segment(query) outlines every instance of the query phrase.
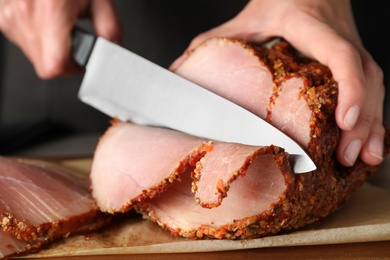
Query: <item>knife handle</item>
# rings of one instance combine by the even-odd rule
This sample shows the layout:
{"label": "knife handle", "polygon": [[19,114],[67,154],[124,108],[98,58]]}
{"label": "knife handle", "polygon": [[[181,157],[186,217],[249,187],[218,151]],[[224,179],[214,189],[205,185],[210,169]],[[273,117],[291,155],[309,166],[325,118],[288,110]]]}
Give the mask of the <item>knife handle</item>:
{"label": "knife handle", "polygon": [[85,67],[88,61],[89,57],[91,53],[96,40],[96,36],[78,27],[75,27],[72,31],[72,54],[75,61],[80,65],[84,67]]}

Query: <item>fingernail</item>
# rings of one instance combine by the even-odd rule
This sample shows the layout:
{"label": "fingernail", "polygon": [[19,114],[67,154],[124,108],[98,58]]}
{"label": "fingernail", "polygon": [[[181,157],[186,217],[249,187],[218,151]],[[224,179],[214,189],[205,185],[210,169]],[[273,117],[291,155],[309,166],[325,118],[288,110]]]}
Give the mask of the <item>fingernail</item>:
{"label": "fingernail", "polygon": [[347,129],[348,130],[352,130],[356,123],[358,119],[360,111],[360,109],[358,105],[354,105],[346,112],[344,120],[344,124]]}
{"label": "fingernail", "polygon": [[351,142],[347,147],[344,154],[344,158],[348,165],[351,166],[354,164],[360,152],[362,144],[361,140],[355,140]]}
{"label": "fingernail", "polygon": [[383,159],[383,140],[378,136],[371,136],[368,143],[368,150],[371,155],[381,160]]}

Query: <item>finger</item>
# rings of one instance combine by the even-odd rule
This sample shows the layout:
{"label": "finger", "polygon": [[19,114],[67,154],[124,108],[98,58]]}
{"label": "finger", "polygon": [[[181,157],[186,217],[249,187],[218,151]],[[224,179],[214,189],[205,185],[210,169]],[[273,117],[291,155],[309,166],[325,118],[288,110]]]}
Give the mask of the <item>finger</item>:
{"label": "finger", "polygon": [[77,5],[64,0],[53,1],[47,0],[34,1],[22,0],[16,0],[6,1],[0,1],[1,5],[0,25],[3,33],[15,44],[19,46],[27,57],[33,64],[38,76],[44,79],[49,79],[64,73],[71,71],[73,65],[70,58],[70,29],[77,17]]}
{"label": "finger", "polygon": [[[385,129],[383,123],[383,118],[384,96],[385,89],[383,83],[379,80],[383,77],[375,75],[377,76],[373,80],[369,80],[370,83],[375,84],[370,88],[370,92],[373,96],[369,96],[375,103],[370,105],[377,110],[371,112],[374,117],[371,126],[367,139],[363,142],[364,144],[360,154],[361,159],[366,163],[372,165],[377,165],[381,163],[383,159],[384,141]],[[367,70],[367,78],[370,79],[372,78],[372,72],[378,70],[377,66],[373,66],[374,70]],[[353,135],[355,130],[355,128],[348,134]],[[367,112],[370,113],[370,111]]]}
{"label": "finger", "polygon": [[[25,46],[29,46],[26,44],[34,45],[35,41],[35,32],[32,26],[32,20],[33,7],[32,2],[28,1],[22,1],[18,0],[10,1],[4,0],[6,1],[0,1],[0,29],[3,34],[12,42],[20,47]],[[29,54],[26,47],[25,54]]]}
{"label": "finger", "polygon": [[384,140],[385,130],[381,120],[375,120],[373,126],[372,126],[370,134],[366,142],[361,151],[360,156],[364,162],[365,162],[370,165],[379,165],[383,160]]}
{"label": "finger", "polygon": [[40,61],[41,53],[41,47],[40,38],[33,24],[35,7],[34,6],[33,1],[15,0],[9,1],[5,0],[0,2],[0,30],[11,42],[18,46],[32,63],[37,71],[37,65]]}
{"label": "finger", "polygon": [[[344,131],[340,140],[338,150],[338,158],[341,163],[347,166],[353,165],[359,154],[362,160],[366,163],[372,165],[376,165],[382,162],[384,133],[383,118],[384,87],[382,81],[383,77],[379,68],[369,55],[365,54],[363,56],[366,61],[364,63],[367,86],[366,101],[355,126],[351,131]],[[360,144],[361,151],[359,148],[357,144]]]}
{"label": "finger", "polygon": [[[382,105],[379,109],[373,110],[369,109],[367,110],[363,110],[361,116],[358,120],[356,126],[350,131],[343,131],[337,149],[337,154],[339,162],[346,166],[352,166],[359,155],[364,162],[371,165],[377,165],[382,161],[384,133],[384,128],[382,122]],[[374,102],[377,101],[377,104],[382,104],[379,100],[373,98]],[[374,104],[370,103],[371,107],[379,107]]]}
{"label": "finger", "polygon": [[[370,132],[375,113],[370,107],[365,104],[369,90],[366,84],[366,80],[360,53],[356,47],[339,35],[336,31],[324,24],[318,23],[313,23],[313,26],[309,26],[304,29],[300,29],[293,34],[287,33],[287,40],[305,55],[316,59],[320,62],[328,66],[332,72],[334,78],[338,83],[338,90],[339,88],[337,107],[335,113],[336,121],[339,127],[343,130],[337,151],[337,157],[340,163],[344,165],[349,166],[353,164],[358,156]],[[306,41],[305,38],[297,38],[297,35],[308,35],[317,41]]]}
{"label": "finger", "polygon": [[[381,163],[383,158],[383,147],[385,130],[383,125],[381,116],[383,112],[383,106],[378,106],[375,115],[378,115],[372,120],[368,118],[368,114],[373,112],[368,111],[365,119],[360,119],[355,128],[351,131],[344,131],[340,139],[337,153],[338,159],[344,166],[352,166],[359,155],[364,162],[371,165],[377,165]],[[383,104],[379,101],[378,99],[378,104]]]}
{"label": "finger", "polygon": [[117,14],[115,8],[114,4],[112,0],[93,0],[91,8],[91,14],[96,33],[100,36],[116,43],[121,44],[123,41],[123,30]]}
{"label": "finger", "polygon": [[62,75],[73,74],[80,71],[80,67],[77,66],[71,57],[71,31],[76,21],[82,6],[85,5],[86,1],[78,1],[77,4],[64,0],[50,1],[52,0],[42,0],[38,1],[34,1],[35,5],[33,24],[40,46],[40,55],[34,63],[38,76],[44,79],[50,79]]}

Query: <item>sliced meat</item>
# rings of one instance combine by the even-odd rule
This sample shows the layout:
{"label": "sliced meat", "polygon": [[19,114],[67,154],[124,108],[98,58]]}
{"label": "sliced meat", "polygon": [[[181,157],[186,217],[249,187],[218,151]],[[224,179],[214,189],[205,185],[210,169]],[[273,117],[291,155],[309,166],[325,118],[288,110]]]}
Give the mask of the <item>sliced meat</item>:
{"label": "sliced meat", "polygon": [[[193,177],[192,191],[195,192],[195,197],[197,201],[202,207],[211,208],[217,207],[222,203],[222,199],[226,197],[229,190],[229,197],[233,196],[229,188],[230,184],[238,178],[241,177],[247,180],[257,178],[259,183],[257,187],[263,186],[258,191],[262,193],[253,193],[253,197],[259,202],[263,199],[259,194],[267,194],[269,200],[264,201],[265,208],[276,201],[286,189],[286,185],[280,169],[277,163],[278,158],[282,162],[284,161],[279,158],[274,156],[282,151],[277,147],[261,148],[254,146],[247,146],[239,144],[225,143],[216,143],[213,147],[212,152],[208,152],[197,164]],[[251,176],[255,173],[256,177]],[[261,202],[258,206],[261,208]]]}
{"label": "sliced meat", "polygon": [[[286,158],[287,156],[282,149],[275,147],[266,148],[228,143],[208,142],[202,139],[174,131],[165,129],[147,127],[118,121],[114,121],[112,126],[108,130],[100,141],[96,150],[91,171],[92,188],[94,196],[101,210],[112,213],[126,211],[139,202],[156,197],[166,190],[175,180],[180,180],[184,172],[195,170],[192,176],[194,180],[193,189],[196,193],[196,201],[204,207],[213,207],[218,206],[229,188],[230,183],[240,175],[245,176],[248,167],[261,165],[257,162],[271,159],[268,163],[275,167],[274,157],[280,154]],[[275,190],[276,200],[285,187],[284,182],[280,182],[280,190]],[[283,179],[278,171],[274,178]],[[269,178],[268,182],[272,182],[272,178]],[[107,187],[116,187],[113,190]],[[191,185],[188,189],[191,193]],[[191,202],[195,203],[194,197]]]}
{"label": "sliced meat", "polygon": [[[212,38],[203,43],[191,52],[175,72],[240,105],[267,120],[284,131],[304,147],[317,165],[317,171],[296,175],[292,174],[286,153],[279,147],[255,147],[202,140],[173,131],[137,126],[127,123],[114,123],[100,141],[94,158],[92,172],[92,187],[101,209],[111,212],[127,210],[133,206],[139,211],[173,234],[193,238],[216,238],[237,239],[252,238],[275,234],[282,231],[297,229],[324,218],[342,206],[362,183],[378,169],[359,161],[351,168],[342,167],[336,160],[335,152],[340,132],[334,117],[338,91],[329,69],[315,61],[297,55],[288,43],[282,41],[269,48],[256,46],[242,41],[223,38]],[[387,132],[386,153],[389,153],[389,132]]]}
{"label": "sliced meat", "polygon": [[[222,204],[211,209],[196,206],[191,191],[191,181],[190,174],[183,174],[181,182],[176,182],[164,193],[158,198],[135,205],[136,209],[148,216],[151,220],[155,221],[175,235],[179,235],[190,238],[202,238],[206,237],[234,239],[238,237],[244,238],[253,236],[253,232],[263,219],[272,218],[272,208],[281,207],[287,191],[287,186],[293,186],[293,177],[285,154],[274,155],[274,147],[258,149],[248,160],[252,164],[242,167],[240,174],[230,176],[234,181],[230,185],[227,197],[223,199]],[[218,174],[230,172],[224,169],[229,165],[230,157],[225,157],[220,161],[227,161],[221,168]],[[204,180],[200,178],[200,183],[210,183],[209,188],[214,187],[214,181]],[[206,171],[203,175],[215,172],[220,163],[210,172]],[[204,192],[216,196],[214,189]],[[282,218],[274,221],[283,222]],[[241,158],[241,164],[246,161]],[[217,193],[221,192],[218,186]]]}
{"label": "sliced meat", "polygon": [[280,85],[280,94],[274,98],[274,102],[271,110],[273,114],[269,114],[268,119],[275,126],[276,126],[286,134],[295,138],[295,139],[301,146],[306,147],[311,140],[310,123],[312,112],[301,92],[305,91],[304,79],[300,78],[292,78],[287,80]]}
{"label": "sliced meat", "polygon": [[135,202],[148,198],[152,198],[158,195],[162,192],[176,179],[180,178],[180,174],[190,167],[195,165],[196,161],[205,153],[209,145],[199,138],[164,129],[138,126],[133,124],[125,123],[115,120],[112,125],[100,140],[95,153],[91,170],[92,192],[101,210],[112,213],[117,212],[124,212],[130,209]]}
{"label": "sliced meat", "polygon": [[224,97],[265,119],[270,97],[272,96],[274,86],[271,73],[250,45],[245,44],[244,42],[222,38],[213,38],[197,47],[190,55],[190,58],[185,60],[175,72],[183,77],[195,82],[201,86],[210,90],[219,95]]}
{"label": "sliced meat", "polygon": [[0,231],[0,242],[1,240],[0,247],[0,259],[1,259],[15,255],[21,253],[25,251],[30,247],[28,242],[19,240],[16,238],[5,232],[1,230]]}
{"label": "sliced meat", "polygon": [[[8,234],[28,244],[26,250],[33,247],[39,248],[40,246],[53,240],[68,236],[69,234],[97,229],[108,222],[109,218],[100,212],[94,201],[90,195],[89,189],[90,183],[87,179],[80,178],[70,174],[61,169],[48,164],[34,164],[27,162],[21,162],[11,159],[0,157],[0,208],[0,222],[2,230]],[[17,243],[16,248],[24,243]]]}
{"label": "sliced meat", "polygon": [[[287,186],[293,186],[293,174],[290,167],[287,154],[280,147],[258,147],[232,143],[210,142],[171,130],[149,127],[115,121],[100,141],[94,156],[91,175],[93,192],[101,209],[110,212],[122,212],[134,206],[139,211],[146,213],[168,227],[171,232],[190,237],[194,234],[212,234],[216,237],[234,237],[230,230],[249,233],[245,230],[263,215],[282,201],[287,191]],[[246,201],[242,205],[239,201]]]}

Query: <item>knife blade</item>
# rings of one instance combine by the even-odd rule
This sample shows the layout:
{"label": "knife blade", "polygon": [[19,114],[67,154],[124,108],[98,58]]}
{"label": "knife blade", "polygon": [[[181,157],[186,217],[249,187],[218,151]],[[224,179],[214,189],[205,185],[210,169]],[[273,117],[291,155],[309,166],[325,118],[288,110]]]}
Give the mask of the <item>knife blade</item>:
{"label": "knife blade", "polygon": [[290,155],[290,160],[294,173],[302,173],[315,170],[316,166],[308,155],[295,141],[273,126],[247,110],[224,98],[151,62],[136,54],[103,38],[97,37],[77,27],[72,34],[73,57],[75,61],[86,68],[78,95],[80,100],[112,117],[116,117],[123,121],[130,121],[139,124],[168,128],[212,140],[231,142],[260,146],[275,145],[284,148]]}

